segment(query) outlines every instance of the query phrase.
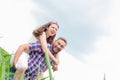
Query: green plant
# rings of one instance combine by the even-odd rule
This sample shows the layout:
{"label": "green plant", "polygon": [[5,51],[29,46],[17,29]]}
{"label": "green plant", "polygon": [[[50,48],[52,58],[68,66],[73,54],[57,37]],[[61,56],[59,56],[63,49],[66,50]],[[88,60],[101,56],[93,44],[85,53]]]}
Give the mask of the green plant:
{"label": "green plant", "polygon": [[106,80],[106,74],[104,74],[104,76],[103,80]]}
{"label": "green plant", "polygon": [[0,80],[8,80],[9,76],[8,78],[9,74],[13,74],[9,72],[10,67],[11,67],[10,63],[10,59],[11,55],[6,51],[2,48],[0,46]]}
{"label": "green plant", "polygon": [[[10,54],[2,48],[0,46],[0,80],[9,80],[9,75],[13,74],[11,75],[15,74],[9,71],[11,66],[10,61],[10,59],[12,55]],[[49,77],[45,77],[40,80],[44,80],[48,78],[51,80],[55,80],[54,79],[52,75],[52,72],[50,66],[50,62],[49,57],[47,51],[45,54],[46,63],[49,73]],[[39,75],[40,73],[38,69],[38,73],[37,80],[39,80],[40,76]],[[20,79],[23,80],[23,77]],[[40,70],[40,67],[39,68]]]}
{"label": "green plant", "polygon": [[46,50],[45,56],[47,67],[49,72],[49,76],[50,80],[54,80],[53,75],[52,77],[52,72],[50,66],[50,61],[49,56],[47,51]]}

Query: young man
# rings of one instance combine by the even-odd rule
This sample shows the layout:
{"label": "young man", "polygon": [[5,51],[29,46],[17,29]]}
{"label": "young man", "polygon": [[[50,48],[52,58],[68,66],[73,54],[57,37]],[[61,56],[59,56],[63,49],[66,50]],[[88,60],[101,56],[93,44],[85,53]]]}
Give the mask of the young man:
{"label": "young man", "polygon": [[[38,42],[27,44],[21,45],[18,49],[15,55],[14,64],[14,66],[17,70],[16,64],[19,58],[22,53],[23,52],[27,50],[28,51],[29,51],[28,67],[27,70],[23,67],[19,68],[16,72],[16,74],[20,74],[21,73],[23,74],[25,71],[25,79],[28,80],[35,80],[38,73],[38,69],[40,66],[40,76],[43,77],[43,74],[46,69],[47,69],[46,64],[44,53],[42,51],[41,46],[39,41],[36,41]],[[59,52],[64,49],[67,44],[67,42],[65,38],[61,37],[59,38],[58,39],[54,41],[52,45],[48,44],[48,47],[49,49],[52,53],[56,59],[58,59],[59,62]],[[53,63],[55,62],[51,60],[51,63],[50,61],[53,70],[55,70],[53,71],[57,70],[57,64]],[[15,74],[14,80],[19,80],[21,76],[22,75],[19,75],[18,79],[16,75]],[[20,61],[21,63],[22,65],[22,61]]]}

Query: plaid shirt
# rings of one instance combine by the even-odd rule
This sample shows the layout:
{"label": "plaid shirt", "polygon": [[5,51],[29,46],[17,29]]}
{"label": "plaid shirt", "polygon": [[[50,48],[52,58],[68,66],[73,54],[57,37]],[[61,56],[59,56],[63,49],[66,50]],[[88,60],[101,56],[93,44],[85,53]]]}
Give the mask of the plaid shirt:
{"label": "plaid shirt", "polygon": [[[40,69],[40,74],[44,72],[45,69],[46,71],[47,66],[46,68],[46,63],[44,54],[42,52],[41,46],[39,41],[34,42],[36,43],[30,43],[29,50],[30,48],[30,53],[29,54],[30,56],[28,62],[28,67],[25,73],[25,79],[28,80],[35,80],[36,77],[38,73],[38,68],[40,67],[39,71]],[[51,50],[52,49],[52,45],[48,44],[48,48]],[[50,64],[51,62],[51,66],[52,65],[55,63],[51,60]],[[55,53],[51,53],[54,55],[55,57]]]}

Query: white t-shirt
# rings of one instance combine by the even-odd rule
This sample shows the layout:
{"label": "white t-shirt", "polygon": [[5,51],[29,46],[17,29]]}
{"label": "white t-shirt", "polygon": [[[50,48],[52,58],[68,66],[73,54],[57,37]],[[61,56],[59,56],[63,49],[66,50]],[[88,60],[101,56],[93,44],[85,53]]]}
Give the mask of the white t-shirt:
{"label": "white t-shirt", "polygon": [[[22,68],[23,68],[27,69],[28,67],[28,65],[29,53],[30,52],[26,51],[22,53],[19,58],[15,66],[17,69]],[[11,61],[11,65],[13,65],[14,56],[15,56],[14,54],[11,58],[10,63]]]}

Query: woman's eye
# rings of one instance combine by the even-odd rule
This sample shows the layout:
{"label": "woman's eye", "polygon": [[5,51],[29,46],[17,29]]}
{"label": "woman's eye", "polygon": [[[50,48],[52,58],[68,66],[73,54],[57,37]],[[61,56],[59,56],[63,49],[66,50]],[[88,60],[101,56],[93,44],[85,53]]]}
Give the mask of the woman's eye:
{"label": "woman's eye", "polygon": [[53,27],[51,28],[55,29],[57,32],[57,28]]}

